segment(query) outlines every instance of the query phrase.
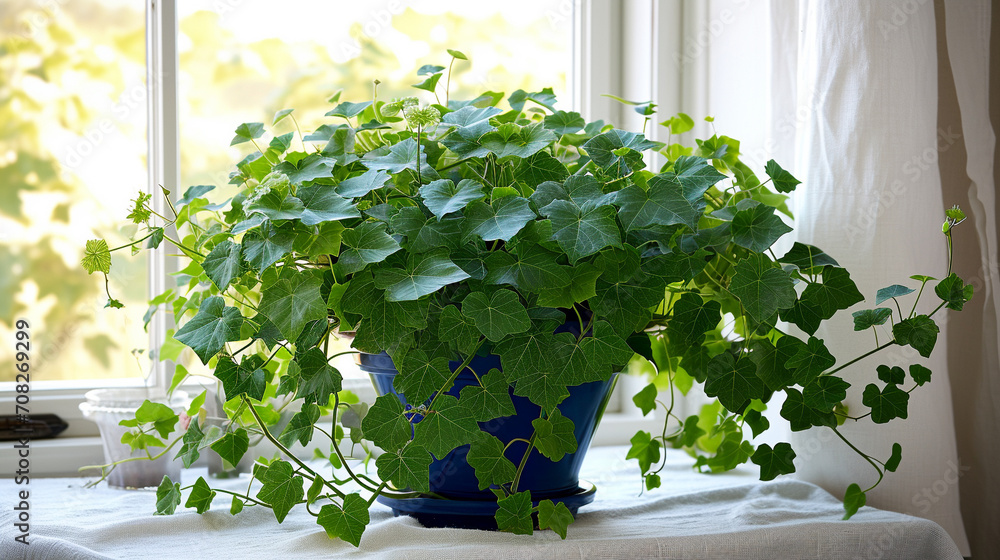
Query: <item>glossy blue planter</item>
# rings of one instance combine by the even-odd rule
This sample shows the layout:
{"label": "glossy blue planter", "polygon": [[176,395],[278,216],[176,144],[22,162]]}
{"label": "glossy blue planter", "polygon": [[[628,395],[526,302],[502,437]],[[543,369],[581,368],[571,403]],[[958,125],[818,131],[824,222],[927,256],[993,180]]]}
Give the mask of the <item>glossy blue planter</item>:
{"label": "glossy blue planter", "polygon": [[[579,474],[585,455],[605,409],[616,379],[614,374],[608,381],[588,383],[569,388],[569,395],[558,407],[562,415],[574,422],[578,451],[554,462],[533,450],[519,483],[519,490],[530,490],[533,501],[551,499],[565,502],[573,510],[593,500],[593,490],[583,492],[580,486]],[[465,460],[470,446],[465,445],[432,462],[430,469],[430,491],[450,499],[469,502],[462,512],[445,515],[419,515],[420,506],[420,500],[384,500],[380,496],[379,501],[393,507],[396,514],[415,515],[424,525],[481,528],[496,528],[491,518],[496,509],[496,497],[488,490],[479,490],[474,470]],[[482,430],[495,436],[505,444],[516,438],[528,439],[534,431],[530,421],[539,417],[541,409],[526,398],[514,395],[511,387],[510,392],[516,415],[479,423]],[[393,393],[408,407],[405,396],[394,390],[393,382],[397,372],[390,357],[385,353],[376,355],[361,354],[361,370],[369,374],[379,395]],[[496,355],[476,356],[469,365],[477,372],[486,372],[493,368],[500,368],[500,359]],[[457,397],[463,387],[477,384],[476,378],[468,369],[459,374],[448,394]],[[516,465],[521,462],[527,444],[516,443],[507,450],[506,457]],[[462,363],[453,360],[449,365],[454,372]],[[450,511],[456,508],[457,504],[449,504]]]}

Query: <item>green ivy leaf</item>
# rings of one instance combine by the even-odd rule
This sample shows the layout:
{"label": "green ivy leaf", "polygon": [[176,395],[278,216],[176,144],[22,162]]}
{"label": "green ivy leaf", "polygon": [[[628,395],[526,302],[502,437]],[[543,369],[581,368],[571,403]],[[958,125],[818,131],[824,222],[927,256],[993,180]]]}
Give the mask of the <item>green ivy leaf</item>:
{"label": "green ivy leaf", "polygon": [[182,445],[174,460],[180,458],[185,468],[190,468],[193,463],[199,459],[205,436],[199,425],[197,418],[194,418],[190,423],[182,439]]}
{"label": "green ivy leaf", "polygon": [[344,102],[340,103],[333,109],[327,112],[324,116],[330,116],[346,118],[351,118],[356,116],[369,107],[373,103],[370,101],[356,103],[352,102]]}
{"label": "green ivy leaf", "polygon": [[110,273],[111,259],[109,247],[106,241],[102,239],[90,240],[86,242],[85,250],[85,254],[81,262],[84,269],[90,274],[97,271],[103,272],[105,274]]}
{"label": "green ivy leaf", "polygon": [[251,141],[262,136],[264,132],[264,127],[263,123],[257,122],[240,124],[235,130],[235,135],[231,142],[231,146]]}
{"label": "green ivy leaf", "polygon": [[850,385],[849,383],[838,377],[832,376],[821,376],[805,386],[803,392],[804,402],[806,406],[813,408],[822,412],[828,412],[834,410],[835,407],[846,399],[846,392]]}
{"label": "green ivy leaf", "polygon": [[596,295],[592,300],[588,300],[599,316],[604,318],[620,336],[627,337],[646,326],[651,316],[650,307],[659,303],[663,297],[662,284],[658,285],[654,282],[645,282],[638,284],[620,282],[611,284],[599,280],[596,285]]}
{"label": "green ivy leaf", "polygon": [[272,126],[276,125],[279,122],[292,113],[295,109],[283,109],[276,112],[273,118],[272,122]]}
{"label": "green ivy leaf", "polygon": [[705,338],[705,333],[714,329],[722,319],[720,303],[714,300],[704,301],[698,294],[684,293],[673,305],[671,318],[668,324],[669,340],[673,343],[688,345],[701,344]]}
{"label": "green ivy leaf", "polygon": [[156,492],[156,511],[155,515],[172,515],[181,502],[180,484],[172,482],[168,476],[164,476]]}
{"label": "green ivy leaf", "polygon": [[320,416],[320,409],[316,404],[310,403],[305,403],[300,412],[295,413],[285,428],[278,437],[279,442],[286,447],[290,448],[297,440],[301,446],[306,446],[312,438],[314,427]]}
{"label": "green ivy leaf", "polygon": [[769,340],[757,340],[752,342],[752,350],[750,357],[757,367],[757,375],[764,381],[767,388],[772,391],[778,391],[795,383],[791,369],[786,366],[789,359],[796,355],[805,344],[794,337],[786,335],[780,338],[776,344],[772,344]]}
{"label": "green ivy leaf", "polygon": [[437,179],[439,174],[427,163],[427,157],[422,146],[418,146],[414,138],[407,138],[399,143],[381,148],[369,153],[360,162],[371,170],[383,170],[394,175],[408,169],[415,172],[417,168],[417,157],[420,153],[420,172],[424,178]]}
{"label": "green ivy leaf", "polygon": [[875,304],[876,306],[890,299],[907,295],[914,292],[916,290],[901,285],[895,284],[893,285],[879,289],[876,295],[876,300]]}
{"label": "green ivy leaf", "polygon": [[231,515],[235,515],[241,512],[244,506],[244,502],[237,496],[233,496],[233,499],[231,504],[230,513]]}
{"label": "green ivy leaf", "polygon": [[228,240],[223,240],[215,246],[201,264],[206,274],[220,291],[224,292],[232,281],[240,275],[241,259],[241,246]]}
{"label": "green ivy leaf", "polygon": [[334,504],[327,504],[322,507],[317,518],[317,523],[322,526],[330,538],[338,538],[353,545],[358,547],[366,527],[370,521],[368,502],[357,493],[347,494],[343,502],[343,509]]}
{"label": "green ivy leaf", "polygon": [[327,315],[327,306],[320,293],[321,280],[315,276],[306,274],[297,274],[287,278],[282,278],[263,288],[261,301],[258,307],[259,312],[265,315],[279,330],[286,340],[294,341],[302,331],[306,324],[312,321],[325,319]]}
{"label": "green ivy leaf", "polygon": [[461,389],[459,399],[462,404],[472,410],[477,421],[484,422],[497,418],[515,415],[515,410],[510,396],[509,385],[503,372],[496,369],[492,369],[480,378],[482,385],[469,385]]}
{"label": "green ivy leaf", "polygon": [[780,415],[788,421],[792,431],[800,431],[808,429],[814,426],[821,426],[834,427],[838,424],[835,415],[831,412],[823,412],[806,405],[802,393],[793,388],[785,388],[786,399],[781,408]]}
{"label": "green ivy leaf", "polygon": [[531,186],[539,185],[547,181],[563,181],[569,176],[568,171],[563,163],[543,150],[529,157],[519,161],[513,171],[516,180],[524,182]]}
{"label": "green ivy leaf", "polygon": [[545,116],[543,120],[543,126],[557,134],[561,135],[577,133],[585,127],[587,123],[578,112],[574,112],[556,111],[555,113]]}
{"label": "green ivy leaf", "polygon": [[[257,498],[270,505],[277,521],[281,524],[293,506],[303,501],[304,495],[304,480],[302,476],[294,474],[294,469],[290,463],[282,460],[276,460],[259,472],[256,477],[264,484],[257,494]],[[367,502],[364,512],[367,514]]]}
{"label": "green ivy leaf", "polygon": [[859,509],[865,505],[866,501],[866,494],[860,488],[858,484],[852,483],[847,489],[845,494],[844,503],[845,514],[843,519],[846,520],[853,516]]}
{"label": "green ivy leaf", "polygon": [[439,319],[438,338],[447,342],[463,354],[467,354],[473,351],[479,339],[479,334],[473,322],[462,314],[456,305],[448,305],[443,309]]}
{"label": "green ivy leaf", "polygon": [[778,192],[785,193],[792,192],[801,182],[784,169],[772,159],[767,162],[765,166],[765,171],[771,179],[773,184]]}
{"label": "green ivy leaf", "polygon": [[441,73],[434,73],[427,78],[422,82],[418,84],[413,84],[411,87],[431,92],[435,92],[437,84],[440,79],[442,75]]}
{"label": "green ivy leaf", "polygon": [[799,348],[795,355],[786,362],[785,366],[792,370],[792,375],[795,382],[804,387],[806,386],[821,373],[834,365],[836,361],[821,339],[810,337],[807,343]]}
{"label": "green ivy leaf", "polygon": [[538,521],[539,529],[551,529],[559,535],[562,540],[566,538],[568,526],[574,521],[573,515],[568,508],[563,502],[554,503],[550,500],[542,500],[538,506]]}
{"label": "green ivy leaf", "polygon": [[640,153],[646,150],[659,148],[662,144],[647,139],[641,134],[629,132],[617,129],[612,130],[595,136],[586,142],[582,147],[598,166],[608,169],[623,164],[623,158],[612,153],[617,149],[625,147]]}
{"label": "green ivy leaf", "polygon": [[557,264],[559,254],[548,250],[536,244],[521,243],[516,253],[498,252],[491,252],[486,259],[488,271],[485,280],[491,284],[508,284],[523,291],[538,292],[544,289],[558,289],[571,285],[571,268]]}
{"label": "green ivy leaf", "polygon": [[756,366],[749,358],[737,359],[729,352],[724,352],[712,358],[708,366],[708,378],[705,384],[705,391],[708,396],[717,397],[724,407],[733,412],[740,412],[744,409],[751,399],[762,397],[765,389],[763,382],[756,374]]}
{"label": "green ivy leaf", "polygon": [[480,182],[468,179],[461,180],[457,185],[449,179],[442,179],[419,187],[419,193],[425,205],[439,221],[446,215],[463,209],[470,202],[481,199],[486,195]]}
{"label": "green ivy leaf", "polygon": [[529,535],[533,533],[532,506],[530,491],[522,491],[498,500],[498,508],[495,517],[499,530],[519,534]]}
{"label": "green ivy leaf", "polygon": [[901,457],[902,449],[900,443],[894,443],[892,446],[891,457],[885,462],[885,469],[890,472],[895,472],[901,461]]}
{"label": "green ivy leaf", "polygon": [[385,290],[386,301],[411,301],[432,293],[450,284],[469,278],[470,276],[450,260],[448,250],[436,250],[418,255],[410,255],[405,269],[397,268],[383,268],[375,271],[375,284],[377,288]]}
{"label": "green ivy leaf", "polygon": [[478,330],[490,340],[494,342],[498,342],[508,335],[524,332],[530,328],[531,324],[526,310],[521,303],[517,294],[509,290],[498,290],[489,297],[484,292],[474,292],[468,295],[462,302],[462,313],[472,321]]}
{"label": "green ivy leaf", "polygon": [[733,217],[731,228],[734,243],[755,252],[763,252],[773,245],[780,237],[793,230],[775,215],[775,208],[765,204],[757,203],[736,211]]}
{"label": "green ivy leaf", "polygon": [[337,369],[329,365],[329,361],[325,353],[320,349],[314,347],[296,356],[295,361],[299,366],[300,370],[297,390],[294,398],[302,398],[305,403],[314,403],[320,406],[327,406],[332,395],[339,392],[342,388],[342,376]]}
{"label": "green ivy leaf", "polygon": [[748,314],[758,322],[764,322],[775,314],[778,310],[791,308],[797,299],[791,278],[788,273],[774,266],[773,262],[763,254],[752,254],[738,262],[734,268],[735,274],[730,284],[729,291],[739,299]]}
{"label": "green ivy leaf", "polygon": [[210,359],[224,348],[226,342],[240,340],[240,332],[243,322],[243,318],[238,309],[226,306],[222,297],[212,296],[202,301],[197,313],[194,317],[182,326],[174,335],[175,339],[193,349],[203,363],[207,364]]}
{"label": "green ivy leaf", "polygon": [[899,385],[905,383],[905,371],[900,367],[896,366],[890,367],[886,365],[879,365],[877,368],[877,375],[880,380],[888,384],[892,384]]}
{"label": "green ivy leaf", "polygon": [[902,345],[909,345],[916,349],[922,357],[929,357],[936,343],[939,328],[933,320],[927,315],[920,315],[901,321],[893,326],[893,335],[896,342]]}
{"label": "green ivy leaf", "polygon": [[475,413],[469,407],[460,405],[458,399],[449,395],[439,395],[437,399],[434,410],[428,411],[424,417],[416,426],[416,436],[413,442],[424,447],[437,458],[442,459],[451,451],[474,440],[480,432],[478,425],[475,420]]}
{"label": "green ivy leaf", "polygon": [[974,290],[972,284],[965,284],[963,280],[956,274],[953,273],[947,277],[935,286],[935,292],[937,296],[945,302],[948,309],[960,311],[963,309],[965,303],[973,297]]}
{"label": "green ivy leaf", "polygon": [[880,424],[886,423],[895,418],[907,418],[907,410],[909,394],[894,384],[888,384],[881,392],[875,384],[868,384],[863,392],[862,403],[871,408],[871,415],[873,422]]}
{"label": "green ivy leaf", "polygon": [[262,400],[267,385],[266,372],[259,367],[263,364],[263,360],[256,356],[245,358],[239,366],[230,358],[225,356],[219,359],[214,375],[223,383],[223,390],[228,400],[245,393],[251,398],[257,400]]}
{"label": "green ivy leaf", "polygon": [[384,481],[391,481],[398,489],[408,489],[412,491],[425,492],[430,491],[429,480],[429,468],[433,459],[426,449],[418,445],[410,444],[396,450],[388,450],[376,459],[376,466],[380,478]]}
{"label": "green ivy leaf", "polygon": [[930,381],[932,373],[930,369],[919,364],[910,364],[909,369],[910,375],[916,384],[920,386]]}
{"label": "green ivy leaf", "polygon": [[345,230],[342,234],[342,241],[344,248],[341,252],[338,261],[339,266],[348,274],[358,272],[368,265],[381,262],[394,253],[400,250],[399,244],[385,232],[385,225],[372,222],[366,222],[352,229]]}
{"label": "green ivy leaf", "polygon": [[500,109],[491,106],[480,108],[469,105],[458,110],[444,115],[442,119],[442,124],[456,126],[459,138],[446,138],[442,143],[457,153],[461,153],[468,149],[475,149],[478,145],[478,141],[483,135],[497,129],[490,122],[491,118],[502,113]]}
{"label": "green ivy leaf", "polygon": [[531,422],[535,430],[535,446],[544,456],[557,463],[567,454],[575,453],[577,449],[577,442],[574,435],[574,425],[571,420],[563,416],[558,409],[553,409],[546,418],[537,418]]}
{"label": "green ivy leaf", "polygon": [[246,209],[247,215],[251,216],[256,213],[262,214],[272,221],[281,220],[290,220],[302,217],[304,209],[303,202],[298,198],[282,191],[275,189],[265,194],[257,201],[249,205]]}
{"label": "green ivy leaf", "polygon": [[759,410],[748,408],[744,415],[744,422],[751,428],[754,438],[768,429],[770,425],[769,420],[761,414]]}
{"label": "green ivy leaf", "polygon": [[394,388],[405,396],[407,401],[415,406],[429,399],[442,388],[446,391],[450,387],[442,387],[451,378],[452,372],[447,358],[439,357],[429,360],[424,352],[420,350],[411,350],[403,359],[399,374],[394,378]]}
{"label": "green ivy leaf", "polygon": [[640,467],[641,473],[645,474],[649,470],[650,465],[660,461],[660,441],[654,438],[647,432],[643,431],[639,431],[630,440],[631,446],[627,454],[626,459],[637,459]]}
{"label": "green ivy leaf", "polygon": [[177,414],[168,406],[161,403],[155,403],[147,399],[142,404],[137,410],[135,414],[135,419],[141,424],[152,424],[154,428],[161,437],[165,438],[172,432],[178,420]]}
{"label": "green ivy leaf", "polygon": [[494,436],[484,433],[481,437],[472,442],[467,458],[468,464],[474,468],[479,489],[483,490],[493,485],[499,486],[514,479],[516,472],[514,464],[504,456],[504,444]]}
{"label": "green ivy leaf", "polygon": [[879,325],[885,324],[892,315],[892,310],[889,308],[877,308],[875,309],[862,310],[852,313],[854,320],[854,331],[861,331]]}
{"label": "green ivy leaf", "polygon": [[823,283],[810,283],[803,292],[800,301],[820,311],[820,316],[823,320],[828,319],[834,315],[836,311],[846,309],[855,304],[864,300],[846,269],[829,266],[825,266],[822,273]]}
{"label": "green ivy leaf", "polygon": [[316,225],[324,222],[357,218],[361,217],[360,212],[350,201],[338,195],[333,187],[326,185],[317,185],[306,187],[302,187],[297,191],[297,196],[305,208],[301,214],[301,222],[306,225]]}
{"label": "green ivy leaf", "polygon": [[470,203],[465,212],[466,219],[464,230],[463,240],[467,242],[475,236],[485,241],[501,240],[508,241],[537,216],[531,209],[527,199],[515,196],[507,196],[494,201],[492,205],[477,201]]}
{"label": "green ivy leaf", "polygon": [[412,431],[411,425],[404,415],[404,406],[394,394],[387,394],[378,397],[362,421],[362,429],[365,438],[371,441],[380,448],[386,451],[391,451],[400,449],[411,439]]}
{"label": "green ivy leaf", "polygon": [[295,236],[291,229],[267,227],[262,226],[260,230],[248,231],[242,240],[243,258],[260,271],[265,270],[292,250]]}
{"label": "green ivy leaf", "polygon": [[249,436],[247,432],[244,428],[237,428],[236,430],[227,433],[209,447],[219,455],[219,456],[231,465],[237,465],[249,448]]}
{"label": "green ivy leaf", "polygon": [[389,174],[385,170],[369,170],[359,175],[347,179],[338,184],[336,188],[336,194],[342,197],[349,198],[360,198],[372,191],[383,187],[390,178]]}
{"label": "green ivy leaf", "polygon": [[202,514],[209,510],[213,499],[216,495],[215,491],[211,489],[203,477],[199,477],[191,491],[184,506],[188,508],[195,508],[198,514]]}
{"label": "green ivy leaf", "polygon": [[615,202],[619,207],[619,219],[626,230],[631,231],[656,226],[668,226],[676,224],[682,224],[696,231],[701,212],[697,205],[688,199],[682,185],[673,174],[668,173],[655,176],[649,180],[646,190],[635,184],[618,191]]}
{"label": "green ivy leaf", "polygon": [[655,400],[659,394],[655,385],[651,383],[643,388],[640,392],[634,395],[632,399],[634,404],[641,410],[644,416],[656,408],[656,404]]}
{"label": "green ivy leaf", "polygon": [[594,254],[607,247],[621,247],[621,234],[615,220],[616,212],[612,206],[585,204],[581,207],[571,202],[563,200],[555,200],[542,209],[542,213],[552,220],[553,237],[570,258],[570,262],[574,263],[584,257]]}
{"label": "green ivy leaf", "polygon": [[839,267],[839,263],[820,249],[810,245],[795,242],[792,247],[785,255],[778,259],[778,262],[794,265],[801,270],[809,272],[816,268],[822,268],[828,265]]}
{"label": "green ivy leaf", "polygon": [[553,142],[558,138],[555,134],[544,128],[541,123],[535,123],[522,127],[513,123],[502,124],[497,130],[485,134],[480,140],[481,147],[470,153],[459,154],[465,157],[483,157],[489,154],[494,154],[498,159],[509,158],[527,158],[540,151]]}
{"label": "green ivy leaf", "polygon": [[779,475],[789,474],[795,472],[793,461],[796,455],[790,444],[785,442],[780,442],[775,445],[773,449],[769,444],[763,444],[759,445],[751,458],[752,462],[760,467],[760,481],[766,481],[772,480]]}

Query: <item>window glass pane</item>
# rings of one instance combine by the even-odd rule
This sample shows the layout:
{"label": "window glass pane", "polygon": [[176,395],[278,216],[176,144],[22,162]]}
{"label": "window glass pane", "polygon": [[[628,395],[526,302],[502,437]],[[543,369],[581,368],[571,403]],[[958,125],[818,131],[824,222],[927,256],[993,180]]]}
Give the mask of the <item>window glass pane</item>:
{"label": "window glass pane", "polygon": [[[187,0],[179,3],[181,177],[183,185],[216,185],[206,197],[213,203],[223,202],[240,191],[241,186],[226,186],[237,162],[256,149],[251,142],[229,147],[238,123],[263,121],[269,133],[262,140],[299,129],[307,135],[322,124],[337,122],[323,114],[333,107],[325,101],[338,90],[343,90],[342,100],[363,101],[372,99],[373,80],[380,80],[378,95],[381,100],[417,95],[424,103],[435,102],[434,94],[410,87],[426,79],[417,75],[417,69],[424,64],[449,65],[448,48],[463,51],[470,61],[456,60],[450,85],[450,99],[471,99],[486,90],[511,93],[519,88],[531,92],[552,86],[563,110],[571,108],[568,86],[571,82],[573,2],[569,0],[511,0],[501,3],[442,0],[331,2],[286,0],[278,4],[261,0],[228,3],[217,0]],[[295,109],[293,117],[271,127],[273,115],[281,109]],[[188,349],[184,362],[196,371],[202,366]],[[437,94],[444,103],[447,75],[441,78]],[[292,142],[298,150],[298,136]]]}
{"label": "window glass pane", "polygon": [[[148,369],[147,359],[136,360],[131,350],[149,347],[141,319],[147,297],[146,258],[129,256],[127,249],[114,254],[109,290],[130,312],[104,308],[108,300],[100,272],[89,276],[80,264],[86,240],[104,237],[112,247],[124,244],[135,231],[121,228],[131,198],[146,187],[145,16],[142,2],[81,0],[54,2],[6,0],[0,6],[0,282],[0,340],[13,341],[14,322],[23,318],[31,324],[31,381],[142,377]],[[0,364],[14,364],[14,343],[0,344]],[[0,382],[14,380],[14,368],[3,368]]]}

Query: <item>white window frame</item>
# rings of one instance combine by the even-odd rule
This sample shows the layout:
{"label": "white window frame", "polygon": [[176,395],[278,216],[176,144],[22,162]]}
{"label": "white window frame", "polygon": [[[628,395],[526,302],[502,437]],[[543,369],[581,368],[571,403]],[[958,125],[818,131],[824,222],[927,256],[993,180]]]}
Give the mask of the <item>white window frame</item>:
{"label": "white window frame", "polygon": [[[642,117],[602,94],[609,93],[636,100],[651,100],[659,105],[657,116],[665,117],[684,107],[692,114],[704,114],[707,56],[692,64],[681,64],[672,58],[683,49],[685,29],[701,29],[707,21],[708,11],[702,0],[573,0],[573,79],[571,85],[571,105],[588,120],[602,119],[619,127],[638,130],[642,125]],[[180,182],[177,35],[178,31],[177,0],[146,0],[147,60],[148,178],[154,209],[162,215],[167,209],[158,185],[173,186],[171,196],[177,198]],[[32,442],[32,471],[35,476],[77,476],[80,465],[103,463],[103,451],[96,424],[83,418],[78,407],[89,387],[84,382],[32,383],[31,414],[55,413],[71,425],[60,438]],[[630,400],[647,382],[634,376],[621,375],[592,445],[624,444],[636,430],[660,430],[663,416],[654,413],[644,418]],[[163,292],[168,286],[168,273],[177,269],[177,260],[161,249],[149,253],[149,297]],[[172,325],[172,316],[162,311],[154,315],[149,325],[150,348],[157,349]],[[153,359],[150,379],[152,388],[166,389],[172,376],[174,364]],[[345,379],[345,387],[373,400],[374,392],[366,379]],[[5,453],[0,461],[0,472],[13,473],[13,454]],[[14,399],[12,390],[0,394],[0,408],[11,411]],[[647,127],[647,137],[665,142],[665,129],[657,126]],[[680,398],[674,413],[682,417],[695,411]],[[112,380],[103,386],[134,386],[141,383],[135,380]],[[658,167],[662,163],[651,157],[649,163]],[[200,392],[199,385],[189,389]]]}

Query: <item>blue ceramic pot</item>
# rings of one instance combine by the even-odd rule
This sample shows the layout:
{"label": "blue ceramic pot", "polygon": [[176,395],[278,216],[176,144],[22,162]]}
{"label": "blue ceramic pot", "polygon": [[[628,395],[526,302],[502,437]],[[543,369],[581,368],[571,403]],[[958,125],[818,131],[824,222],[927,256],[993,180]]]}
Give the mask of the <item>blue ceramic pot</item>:
{"label": "blue ceramic pot", "polygon": [[[575,453],[567,454],[556,463],[543,456],[536,450],[532,451],[519,483],[519,490],[530,490],[533,500],[554,499],[580,493],[579,473],[587,450],[605,409],[617,376],[615,373],[609,380],[587,383],[569,388],[569,395],[558,407],[562,415],[573,421],[578,448]],[[430,467],[430,490],[450,499],[491,501],[495,503],[496,497],[488,490],[480,491],[474,469],[465,461],[470,446],[465,444],[433,462]],[[510,394],[517,414],[479,423],[481,430],[497,437],[505,444],[516,438],[529,439],[534,430],[530,422],[540,416],[540,408],[526,398],[514,395],[511,387]],[[393,393],[408,407],[406,396],[394,390],[393,381],[397,372],[389,356],[384,353],[378,355],[360,354],[361,369],[369,374],[379,395]],[[475,356],[470,365],[474,371],[484,373],[493,368],[500,369],[500,359],[497,355]],[[447,393],[457,398],[462,387],[477,384],[476,378],[468,369],[459,374],[453,386]],[[526,447],[525,443],[515,443],[506,452],[507,458],[516,465],[520,464]],[[454,372],[462,363],[453,360],[449,365]]]}

